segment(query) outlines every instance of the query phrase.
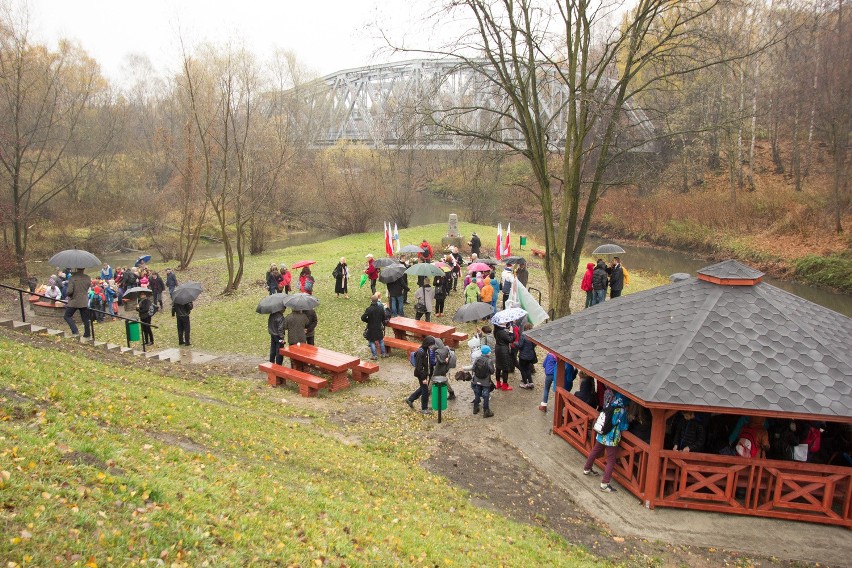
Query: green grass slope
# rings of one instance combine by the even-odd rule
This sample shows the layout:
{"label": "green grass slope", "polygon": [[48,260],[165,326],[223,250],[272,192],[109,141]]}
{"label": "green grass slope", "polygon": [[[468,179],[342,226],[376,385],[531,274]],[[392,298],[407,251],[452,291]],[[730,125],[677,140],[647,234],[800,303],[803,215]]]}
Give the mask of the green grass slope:
{"label": "green grass slope", "polygon": [[280,399],[281,393],[258,382],[208,376],[203,380],[165,376],[0,339],[0,515],[0,556],[10,566],[61,564],[95,566],[163,563],[174,566],[310,565],[359,566],[375,565],[590,566],[599,562],[548,531],[515,523],[471,504],[466,495],[416,465],[424,455],[410,414],[399,418],[393,428],[365,429],[357,443],[343,443],[336,428],[317,412],[300,409]]}

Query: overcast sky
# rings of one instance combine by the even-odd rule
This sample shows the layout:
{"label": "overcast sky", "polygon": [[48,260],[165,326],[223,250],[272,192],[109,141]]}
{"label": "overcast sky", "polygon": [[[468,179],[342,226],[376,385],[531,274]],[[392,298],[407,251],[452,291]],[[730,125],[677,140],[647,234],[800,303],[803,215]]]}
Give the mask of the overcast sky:
{"label": "overcast sky", "polygon": [[204,41],[218,42],[241,41],[261,57],[267,57],[276,47],[294,51],[301,62],[322,75],[345,69],[397,59],[412,58],[375,52],[385,44],[379,37],[376,21],[394,36],[395,41],[412,42],[425,29],[420,14],[429,3],[425,0],[209,0],[30,0],[31,26],[36,38],[53,45],[59,37],[78,40],[84,49],[100,63],[103,72],[109,79],[120,82],[126,54],[146,54],[158,70],[176,69],[179,61],[179,39],[180,35],[191,45]]}

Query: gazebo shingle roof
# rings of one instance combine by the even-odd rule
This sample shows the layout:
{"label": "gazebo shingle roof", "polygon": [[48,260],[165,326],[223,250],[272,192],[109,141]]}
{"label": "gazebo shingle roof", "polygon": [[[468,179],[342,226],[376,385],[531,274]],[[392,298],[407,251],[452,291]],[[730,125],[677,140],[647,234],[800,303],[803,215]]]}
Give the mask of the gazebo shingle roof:
{"label": "gazebo shingle roof", "polygon": [[[646,402],[794,413],[846,418],[852,417],[852,319],[764,283],[730,286],[693,278],[605,302],[526,333],[535,342],[599,376]],[[762,274],[732,260],[698,271],[719,280],[759,280]]]}

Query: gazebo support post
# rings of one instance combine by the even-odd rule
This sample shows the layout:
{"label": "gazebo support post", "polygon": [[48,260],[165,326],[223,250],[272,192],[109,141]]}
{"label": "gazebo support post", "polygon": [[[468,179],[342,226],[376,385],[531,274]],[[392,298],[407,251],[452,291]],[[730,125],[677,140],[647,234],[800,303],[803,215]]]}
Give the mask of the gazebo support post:
{"label": "gazebo support post", "polygon": [[654,508],[657,496],[660,479],[660,470],[661,466],[660,453],[663,449],[664,445],[666,423],[668,415],[666,409],[656,408],[652,408],[651,411],[652,422],[650,440],[650,447],[647,465],[647,474],[645,486],[645,506],[650,509]]}
{"label": "gazebo support post", "polygon": [[556,377],[556,387],[561,388],[565,385],[565,365],[566,361],[560,358],[557,358]]}

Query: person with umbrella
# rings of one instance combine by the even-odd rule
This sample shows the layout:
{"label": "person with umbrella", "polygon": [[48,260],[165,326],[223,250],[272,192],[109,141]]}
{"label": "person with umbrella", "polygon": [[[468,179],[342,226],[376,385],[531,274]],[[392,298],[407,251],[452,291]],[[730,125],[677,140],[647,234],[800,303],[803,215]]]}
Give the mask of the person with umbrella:
{"label": "person with umbrella", "polygon": [[607,286],[608,288],[608,280],[607,267],[602,259],[598,259],[596,267],[593,272],[592,281],[593,294],[592,305],[596,305],[605,301]]}
{"label": "person with umbrella", "polygon": [[348,268],[345,257],[341,257],[338,264],[333,271],[332,275],[335,279],[335,292],[338,298],[342,293],[346,299],[348,297]]}
{"label": "person with umbrella", "polygon": [[436,276],[433,281],[434,289],[435,311],[436,317],[442,317],[444,314],[444,306],[447,295],[447,281],[450,277],[448,274],[443,276]]}
{"label": "person with umbrella", "polygon": [[300,292],[312,295],[315,281],[313,277],[309,266],[304,266],[299,276],[299,290]]}
{"label": "person with umbrella", "polygon": [[152,317],[156,309],[148,293],[140,292],[139,297],[140,299],[137,306],[137,310],[142,328],[142,337],[144,345],[154,345],[154,337],[151,325]]}
{"label": "person with umbrella", "polygon": [[434,306],[435,293],[427,279],[421,287],[417,288],[414,296],[415,304],[415,319],[420,320],[425,314],[425,321],[430,322]]}
{"label": "person with umbrella", "polygon": [[293,345],[299,343],[307,343],[307,338],[306,331],[309,324],[309,318],[302,310],[295,310],[284,318],[283,325],[287,333],[287,340],[289,345]]}
{"label": "person with umbrella", "polygon": [[625,283],[624,272],[619,257],[615,256],[612,261],[610,267],[607,268],[607,272],[609,277],[610,297],[611,299],[619,297],[621,294]]}
{"label": "person with umbrella", "polygon": [[173,303],[171,311],[173,317],[176,317],[177,329],[179,344],[180,345],[190,346],[190,313],[193,308],[193,304],[191,301],[184,304],[179,304]]}
{"label": "person with umbrella", "polygon": [[494,331],[495,345],[496,381],[496,388],[505,391],[510,391],[514,389],[508,383],[508,377],[509,373],[513,368],[511,350],[511,346],[515,341],[515,335],[503,325],[495,323]]}
{"label": "person with umbrella", "polygon": [[384,334],[383,323],[385,315],[384,309],[379,303],[381,295],[375,292],[371,297],[371,302],[361,317],[361,321],[367,324],[363,336],[368,342],[371,353],[371,359],[376,360],[379,355],[383,358],[387,357],[387,351],[384,342]]}
{"label": "person with umbrella", "polygon": [[90,317],[88,307],[88,291],[92,280],[86,275],[83,268],[78,268],[68,281],[65,295],[67,302],[64,317],[70,328],[72,335],[79,336],[79,330],[73,318],[75,312],[79,311],[80,316],[84,326],[84,338],[89,338],[91,330]]}
{"label": "person with umbrella", "polygon": [[[407,276],[403,272],[396,278],[386,283],[389,299],[391,314],[395,316],[400,316],[405,317],[404,308],[404,297],[408,289]],[[380,279],[387,274],[392,274],[391,271],[394,268],[389,267],[381,272]],[[397,266],[405,268],[401,264]]]}
{"label": "person with umbrella", "polygon": [[283,356],[280,352],[280,348],[284,341],[285,332],[284,323],[284,314],[286,307],[280,310],[269,314],[268,321],[268,332],[270,336],[270,343],[269,362],[281,365],[283,364]]}

